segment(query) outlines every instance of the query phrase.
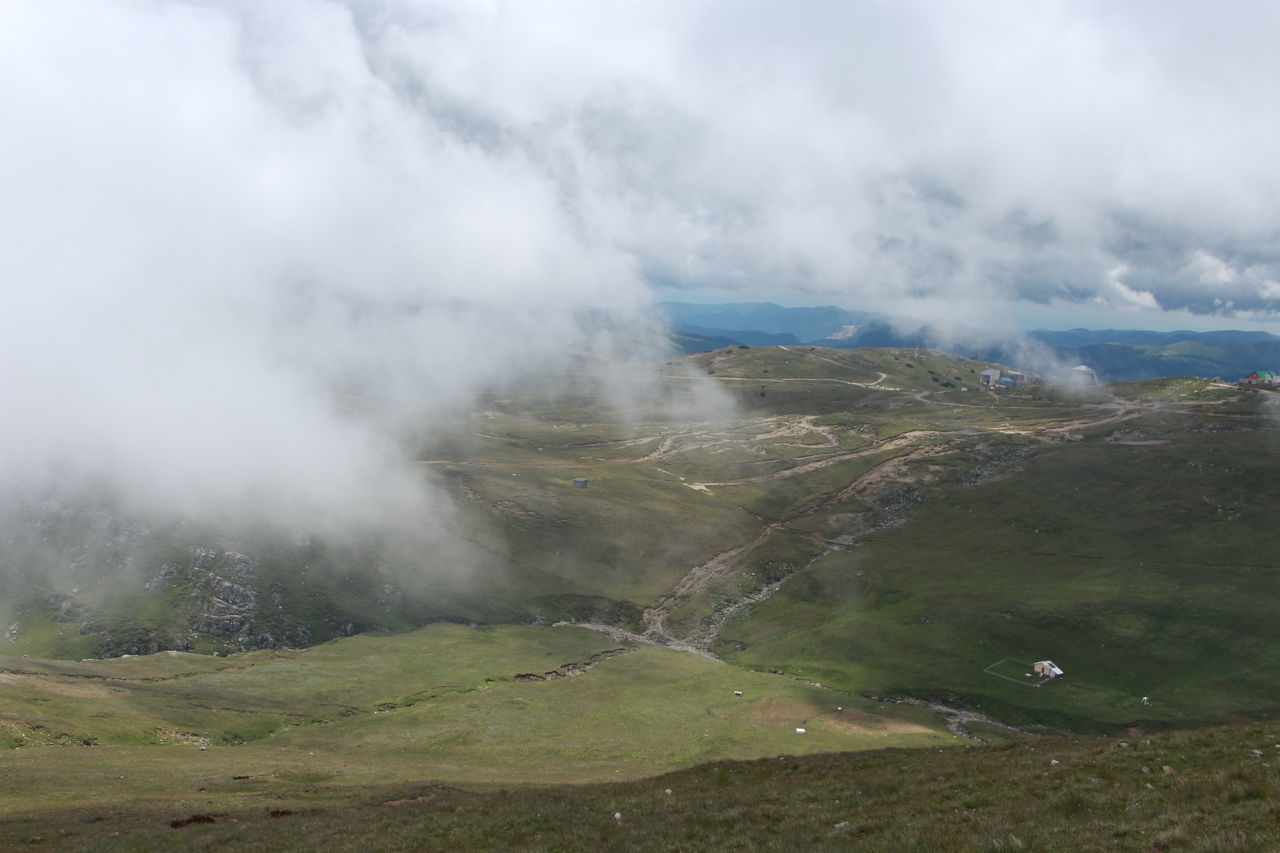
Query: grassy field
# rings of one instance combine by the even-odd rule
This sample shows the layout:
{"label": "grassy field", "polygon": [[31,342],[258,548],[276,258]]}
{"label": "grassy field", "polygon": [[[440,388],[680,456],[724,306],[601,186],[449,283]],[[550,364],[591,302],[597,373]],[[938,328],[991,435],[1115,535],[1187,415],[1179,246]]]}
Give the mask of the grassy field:
{"label": "grassy field", "polygon": [[99,781],[116,799],[18,811],[0,822],[0,843],[10,849],[125,850],[340,850],[731,850],[1008,851],[1168,850],[1237,853],[1274,849],[1280,802],[1280,729],[1270,722],[1146,735],[1138,732],[1111,739],[1044,739],[995,747],[895,749],[825,755],[776,754],[750,761],[718,761],[643,780],[584,785],[519,785],[462,787],[425,781],[380,780],[357,788],[335,788],[324,774],[302,763],[268,778],[252,774],[252,764],[210,762],[199,779],[172,778],[171,789],[199,782],[196,796],[147,797],[138,776],[136,764],[118,779],[110,769]]}
{"label": "grassy field", "polygon": [[354,637],[299,651],[260,651],[225,658],[178,653],[78,663],[0,657],[0,737],[8,748],[0,752],[0,843],[16,844],[33,819],[80,829],[77,815],[134,810],[154,815],[282,803],[286,806],[344,803],[370,789],[432,781],[469,784],[554,783],[631,779],[711,760],[957,742],[928,710],[882,705],[785,676],[748,672],[698,656],[645,645],[627,645],[579,627],[471,627],[440,624],[400,635]]}

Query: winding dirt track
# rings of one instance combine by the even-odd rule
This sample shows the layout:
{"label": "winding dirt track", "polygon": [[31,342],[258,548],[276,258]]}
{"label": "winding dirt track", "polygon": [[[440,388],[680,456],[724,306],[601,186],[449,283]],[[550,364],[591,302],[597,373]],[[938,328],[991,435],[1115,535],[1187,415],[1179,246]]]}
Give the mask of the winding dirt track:
{"label": "winding dirt track", "polygon": [[[656,605],[643,612],[644,636],[652,638],[670,638],[665,618],[678,606],[716,581],[732,574],[737,559],[765,542],[770,535],[782,525],[776,523],[769,525],[751,542],[719,553],[704,563],[694,567],[682,578],[672,590],[660,598]],[[689,637],[688,644],[706,654],[710,654],[708,648],[712,637]]]}
{"label": "winding dirt track", "polygon": [[906,432],[859,450],[834,454],[815,461],[802,464],[775,472],[731,481],[687,483],[690,488],[705,491],[712,487],[747,485],[781,480],[813,472],[854,459],[889,451],[912,445],[923,439],[941,435],[938,431],[923,430]]}
{"label": "winding dirt track", "polygon": [[[812,472],[853,459],[893,451],[905,451],[876,464],[828,499],[808,504],[793,516],[769,524],[751,541],[721,552],[689,570],[673,588],[643,613],[644,637],[664,645],[678,647],[667,624],[667,617],[681,605],[734,574],[743,558],[766,542],[770,536],[796,522],[832,508],[855,497],[869,497],[873,490],[905,480],[908,467],[914,463],[950,451],[950,444],[932,442],[942,434],[931,430],[919,430],[889,438],[857,451],[838,453],[779,472],[727,482],[685,484],[696,489],[709,492],[710,487],[740,485],[767,482]],[[679,645],[710,656],[709,647],[729,617],[754,603],[766,600],[782,585],[784,579],[767,585],[717,610],[705,624],[683,639]],[[851,545],[854,539],[823,540],[823,549],[814,559]]]}

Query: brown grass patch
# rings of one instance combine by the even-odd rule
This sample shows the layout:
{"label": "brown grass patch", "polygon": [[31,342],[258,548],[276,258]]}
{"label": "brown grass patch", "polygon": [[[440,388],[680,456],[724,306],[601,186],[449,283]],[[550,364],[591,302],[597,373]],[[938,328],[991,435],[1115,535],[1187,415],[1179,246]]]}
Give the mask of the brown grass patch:
{"label": "brown grass patch", "polygon": [[818,710],[811,704],[798,701],[771,697],[761,701],[751,710],[752,718],[760,722],[773,725],[798,725],[813,717]]}
{"label": "brown grass patch", "polygon": [[16,686],[24,686],[56,695],[80,698],[113,698],[119,695],[118,689],[85,679],[61,679],[15,674],[10,674],[4,677]]}
{"label": "brown grass patch", "polygon": [[854,710],[846,710],[820,717],[816,721],[843,734],[856,735],[881,735],[930,733],[932,730],[925,726],[902,719],[878,716]]}
{"label": "brown grass patch", "polygon": [[173,828],[183,828],[195,825],[214,823],[224,815],[202,814],[194,814],[186,818],[176,819],[170,822],[169,826]]}
{"label": "brown grass patch", "polygon": [[382,805],[394,807],[397,807],[409,804],[415,804],[427,802],[435,798],[435,795],[425,795],[412,798],[385,801]]}

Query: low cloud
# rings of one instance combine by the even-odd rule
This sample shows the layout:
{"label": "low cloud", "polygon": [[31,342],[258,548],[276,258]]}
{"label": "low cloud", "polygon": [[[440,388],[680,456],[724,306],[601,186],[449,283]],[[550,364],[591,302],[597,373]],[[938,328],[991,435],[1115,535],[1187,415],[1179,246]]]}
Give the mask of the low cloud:
{"label": "low cloud", "polygon": [[86,6],[29,3],[10,7],[0,45],[7,70],[0,97],[17,130],[5,143],[5,288],[0,298],[0,370],[6,416],[0,421],[0,468],[9,483],[71,478],[117,486],[140,508],[197,512],[245,505],[288,521],[377,518],[394,509],[430,510],[432,500],[406,468],[404,439],[453,414],[487,387],[562,364],[569,353],[598,346],[598,333],[583,321],[586,307],[621,317],[636,315],[627,340],[653,344],[658,330],[642,321],[649,295],[630,255],[586,234],[556,185],[522,148],[487,149],[435,119],[408,78],[390,84],[373,66],[378,47],[361,32],[351,10],[333,3],[223,4],[111,2]]}
{"label": "low cloud", "polygon": [[[0,104],[6,115],[0,224],[6,245],[0,305],[0,470],[9,480],[78,475],[128,484],[140,501],[183,509],[255,499],[301,517],[362,512],[421,499],[421,485],[404,473],[404,433],[425,428],[494,383],[561,364],[571,352],[611,353],[660,336],[648,313],[653,287],[781,292],[858,307],[871,302],[932,321],[1009,323],[991,306],[1058,303],[1273,318],[1280,307],[1280,191],[1271,161],[1280,133],[1272,102],[1280,61],[1268,39],[1280,20],[1258,4],[936,3],[496,3],[287,0],[272,3],[109,0],[87,4],[18,0],[0,13]],[[628,333],[593,329],[584,311],[603,312]]]}

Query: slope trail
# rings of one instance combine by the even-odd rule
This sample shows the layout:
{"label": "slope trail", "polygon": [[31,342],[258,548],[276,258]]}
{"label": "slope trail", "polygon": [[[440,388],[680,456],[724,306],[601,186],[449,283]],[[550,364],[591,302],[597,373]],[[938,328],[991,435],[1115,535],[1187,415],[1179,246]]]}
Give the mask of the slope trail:
{"label": "slope trail", "polygon": [[706,492],[711,487],[750,485],[777,481],[806,474],[852,460],[914,445],[921,440],[939,437],[942,433],[931,430],[916,430],[902,433],[894,437],[877,442],[867,447],[852,451],[828,455],[814,461],[807,462],[771,473],[728,481],[685,483],[690,488]]}
{"label": "slope trail", "polygon": [[[821,544],[819,552],[801,566],[797,566],[784,577],[738,597],[715,610],[708,619],[678,641],[705,655],[730,617],[771,597],[794,572],[833,552],[850,547],[866,533],[899,523],[906,518],[913,501],[892,500],[894,496],[917,485],[921,475],[912,467],[952,449],[948,443],[920,445],[874,465],[832,496],[806,505],[795,514],[781,521],[770,523],[750,542],[721,552],[693,568],[666,594],[643,614],[644,636],[666,645],[674,641],[668,618],[675,610],[716,585],[731,578],[739,569],[743,558],[762,545],[778,530],[791,530],[792,525],[856,497],[877,508],[878,521],[860,532],[829,540],[814,533],[803,533]],[[910,442],[889,440],[867,451],[856,452],[853,456],[910,446]],[[762,482],[763,478],[749,478],[741,482]],[[837,462],[849,458],[850,454],[840,454]],[[935,433],[921,433],[916,436],[934,437]]]}

